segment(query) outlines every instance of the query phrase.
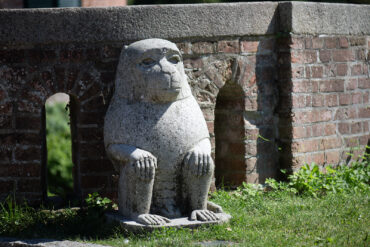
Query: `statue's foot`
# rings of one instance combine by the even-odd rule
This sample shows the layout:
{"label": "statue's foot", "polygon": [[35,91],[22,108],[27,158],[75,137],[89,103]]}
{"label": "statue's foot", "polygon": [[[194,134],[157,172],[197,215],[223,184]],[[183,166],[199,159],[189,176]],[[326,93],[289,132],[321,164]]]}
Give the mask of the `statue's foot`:
{"label": "statue's foot", "polygon": [[138,216],[136,220],[137,222],[146,225],[164,225],[171,222],[168,218],[162,216],[151,214],[142,214]]}
{"label": "statue's foot", "polygon": [[208,201],[207,204],[207,209],[215,213],[223,213],[222,207],[212,202]]}
{"label": "statue's foot", "polygon": [[209,210],[195,210],[191,213],[190,220],[193,221],[197,220],[202,221],[218,221],[220,218],[213,212]]}

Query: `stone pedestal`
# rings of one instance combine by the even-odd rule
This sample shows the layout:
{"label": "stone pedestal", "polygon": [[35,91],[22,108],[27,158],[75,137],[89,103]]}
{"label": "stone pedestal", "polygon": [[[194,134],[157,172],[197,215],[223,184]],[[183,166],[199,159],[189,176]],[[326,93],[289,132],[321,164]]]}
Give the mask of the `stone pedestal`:
{"label": "stone pedestal", "polygon": [[215,213],[220,219],[217,221],[210,221],[204,222],[196,220],[191,222],[188,217],[184,217],[173,219],[171,219],[171,222],[163,225],[144,225],[132,220],[125,218],[117,212],[109,212],[105,214],[109,222],[118,222],[123,229],[133,232],[147,231],[151,231],[155,229],[172,227],[175,228],[196,228],[201,226],[214,225],[218,224],[227,223],[231,219],[231,215],[224,213]]}

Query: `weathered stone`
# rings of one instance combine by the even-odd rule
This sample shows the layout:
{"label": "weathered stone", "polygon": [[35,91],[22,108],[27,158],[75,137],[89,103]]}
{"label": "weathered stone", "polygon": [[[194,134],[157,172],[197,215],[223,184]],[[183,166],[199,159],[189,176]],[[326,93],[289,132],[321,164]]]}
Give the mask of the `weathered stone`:
{"label": "weathered stone", "polygon": [[224,213],[216,213],[215,215],[220,219],[206,222],[197,220],[192,221],[187,217],[183,217],[174,219],[170,222],[163,225],[149,225],[141,224],[135,221],[130,220],[125,218],[121,215],[116,213],[107,213],[106,216],[109,221],[118,222],[122,228],[132,232],[136,232],[145,231],[145,232],[159,228],[165,227],[178,228],[184,227],[185,228],[194,228],[207,225],[212,225],[219,224],[227,222],[231,219],[231,215]]}
{"label": "weathered stone", "polygon": [[160,39],[149,39],[136,42],[125,48],[122,52],[117,70],[115,85],[115,91],[105,119],[104,132],[104,138],[107,155],[120,173],[118,193],[119,212],[125,217],[144,225],[166,225],[171,224],[174,218],[189,216],[191,221],[217,222],[221,219],[215,213],[223,212],[219,206],[212,204],[212,208],[207,209],[207,197],[214,170],[214,165],[211,155],[211,146],[207,126],[199,106],[192,95],[185,74],[181,55],[176,45],[168,41]]}

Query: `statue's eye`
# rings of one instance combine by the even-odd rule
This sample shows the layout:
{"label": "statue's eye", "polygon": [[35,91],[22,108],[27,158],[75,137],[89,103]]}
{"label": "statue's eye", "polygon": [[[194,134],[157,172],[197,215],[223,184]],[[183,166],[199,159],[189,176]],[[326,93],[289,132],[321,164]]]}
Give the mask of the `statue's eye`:
{"label": "statue's eye", "polygon": [[174,64],[176,64],[181,61],[180,56],[176,55],[172,56],[167,60]]}
{"label": "statue's eye", "polygon": [[149,66],[154,64],[155,62],[156,61],[151,58],[147,58],[143,59],[140,63],[140,65]]}

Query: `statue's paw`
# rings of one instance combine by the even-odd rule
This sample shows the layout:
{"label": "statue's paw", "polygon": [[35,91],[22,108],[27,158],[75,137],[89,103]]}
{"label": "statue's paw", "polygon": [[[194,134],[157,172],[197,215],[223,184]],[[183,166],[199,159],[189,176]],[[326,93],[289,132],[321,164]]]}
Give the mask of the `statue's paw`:
{"label": "statue's paw", "polygon": [[218,221],[219,219],[219,217],[213,212],[209,210],[195,210],[191,213],[190,220],[193,221],[197,220],[200,221]]}
{"label": "statue's paw", "polygon": [[159,215],[149,214],[142,214],[138,216],[136,220],[137,222],[146,225],[164,225],[171,222],[168,218]]}
{"label": "statue's paw", "polygon": [[184,168],[191,174],[198,177],[206,175],[212,173],[214,169],[214,163],[210,153],[201,149],[195,148],[186,154],[184,161]]}
{"label": "statue's paw", "polygon": [[207,209],[215,213],[223,213],[222,207],[212,202],[208,201],[207,204]]}
{"label": "statue's paw", "polygon": [[154,179],[155,171],[157,167],[157,159],[152,155],[148,152],[144,152],[142,156],[137,159],[133,165],[134,167],[135,173],[137,177],[143,180],[150,180]]}

